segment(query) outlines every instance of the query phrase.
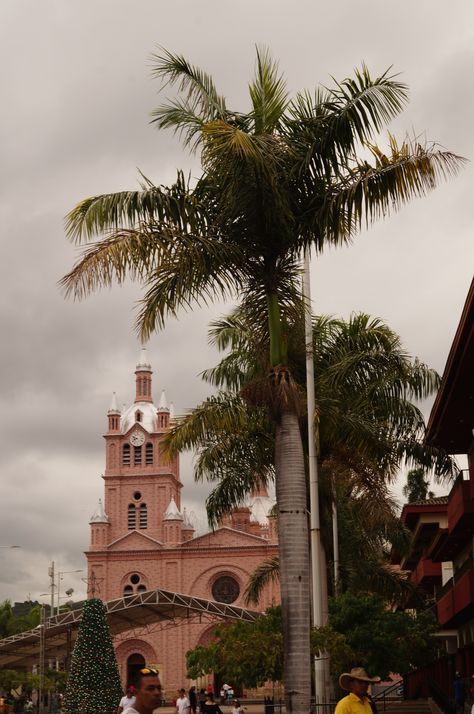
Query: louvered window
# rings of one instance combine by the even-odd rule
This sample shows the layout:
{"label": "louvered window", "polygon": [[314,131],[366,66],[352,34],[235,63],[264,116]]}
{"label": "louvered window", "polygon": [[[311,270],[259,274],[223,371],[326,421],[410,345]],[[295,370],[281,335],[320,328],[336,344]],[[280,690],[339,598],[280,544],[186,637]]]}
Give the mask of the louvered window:
{"label": "louvered window", "polygon": [[123,445],[122,456],[122,464],[125,465],[130,465],[130,446],[129,444],[125,444]]}
{"label": "louvered window", "polygon": [[128,529],[135,529],[136,527],[136,508],[134,504],[129,504],[128,509]]}
{"label": "louvered window", "polygon": [[146,464],[148,465],[152,465],[153,463],[153,444],[151,443],[147,443],[146,446]]}
{"label": "louvered window", "polygon": [[147,527],[147,508],[146,504],[142,503],[140,506],[140,529],[146,529]]}
{"label": "louvered window", "polygon": [[134,449],[134,465],[141,465],[142,461],[142,447],[140,446],[135,446]]}

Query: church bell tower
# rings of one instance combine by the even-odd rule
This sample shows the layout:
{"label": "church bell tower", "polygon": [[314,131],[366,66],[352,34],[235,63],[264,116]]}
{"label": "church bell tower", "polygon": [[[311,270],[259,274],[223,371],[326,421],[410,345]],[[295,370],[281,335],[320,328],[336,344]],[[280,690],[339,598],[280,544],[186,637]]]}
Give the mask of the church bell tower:
{"label": "church bell tower", "polygon": [[180,493],[182,486],[179,474],[179,456],[169,460],[162,452],[161,443],[170,426],[173,405],[169,407],[163,390],[156,408],[152,393],[152,370],[145,348],[142,348],[135,370],[135,399],[129,407],[119,410],[115,392],[107,414],[107,430],[104,435],[105,445],[104,497],[90,521],[91,531],[90,547],[86,554],[89,566],[89,582],[96,583],[94,594],[105,600],[148,589],[160,587],[159,574],[151,564],[153,551],[164,549],[171,537],[173,545],[187,537],[181,520],[170,536],[169,508],[172,503],[180,514]]}

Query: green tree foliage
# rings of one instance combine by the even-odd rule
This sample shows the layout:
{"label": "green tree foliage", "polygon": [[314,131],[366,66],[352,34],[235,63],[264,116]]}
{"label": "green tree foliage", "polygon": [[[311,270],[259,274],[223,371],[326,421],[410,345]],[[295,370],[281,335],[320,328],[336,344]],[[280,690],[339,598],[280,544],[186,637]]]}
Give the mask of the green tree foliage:
{"label": "green tree foliage", "polygon": [[72,657],[71,668],[67,684],[64,710],[68,714],[115,714],[122,694],[122,688],[118,669],[103,602],[99,599],[94,598],[86,601],[83,608],[83,615]]}
{"label": "green tree foliage", "polygon": [[[33,689],[38,689],[39,685],[39,675],[30,673],[7,669],[0,669],[0,691],[8,691],[20,688],[30,693]],[[61,692],[65,691],[67,673],[51,669],[47,669],[43,681],[43,690],[51,692]]]}
{"label": "green tree foliage", "polygon": [[[401,553],[408,542],[408,535],[400,521],[397,504],[391,495],[388,485],[404,462],[422,463],[437,470],[439,478],[449,478],[453,470],[453,460],[444,452],[424,445],[425,423],[417,402],[433,393],[439,385],[439,378],[435,371],[406,353],[397,334],[380,320],[359,312],[346,320],[321,316],[314,318],[314,328],[316,413],[315,420],[320,473],[321,513],[323,541],[330,561],[332,545],[332,502],[336,501],[339,513],[340,569],[340,588],[356,590],[362,586],[356,566],[360,551],[365,553],[365,577],[363,586],[395,600],[413,586],[403,575],[388,566],[390,549],[394,545]],[[197,451],[195,479],[207,479],[216,485],[206,503],[210,522],[214,526],[226,512],[237,505],[255,486],[273,480],[274,426],[260,404],[245,398],[247,392],[256,393],[268,369],[263,346],[266,342],[264,320],[255,327],[254,314],[238,307],[231,315],[213,323],[209,338],[224,354],[217,366],[204,372],[203,379],[221,390],[177,421],[166,438],[170,452],[191,448]],[[291,324],[291,315],[285,315],[289,338],[288,351],[290,369],[302,393],[305,385],[305,347],[301,321]],[[270,568],[266,566],[253,577],[248,591],[251,601],[256,602],[266,578],[275,576],[277,569],[273,562]]]}
{"label": "green tree foliage", "polygon": [[19,633],[27,630],[32,629],[38,625],[40,621],[41,606],[37,603],[29,602],[25,603],[25,614],[16,615],[14,608],[9,600],[4,600],[0,605],[0,638]]}
{"label": "green tree foliage", "polygon": [[416,469],[411,469],[407,474],[407,482],[403,489],[403,495],[408,498],[408,503],[412,503],[416,501],[423,500],[434,497],[434,492],[429,490],[430,482],[426,475],[424,468],[418,468]]}
{"label": "green tree foliage", "polygon": [[[336,598],[330,598],[329,626],[313,629],[311,633],[311,653],[317,655],[323,652],[329,653],[332,675],[336,680],[341,672],[348,671],[355,666],[363,666],[370,672],[385,678],[391,673],[404,673],[427,664],[436,658],[440,646],[434,634],[437,628],[436,620],[430,611],[420,611],[415,615],[389,609],[383,599],[377,595],[346,593]],[[187,675],[192,679],[214,672],[220,672],[228,681],[247,687],[261,686],[265,681],[281,681],[283,676],[283,656],[284,640],[282,634],[281,607],[267,609],[266,614],[253,623],[237,623],[216,628],[214,641],[208,646],[199,646],[187,653]]]}
{"label": "green tree foliage", "polygon": [[188,678],[195,679],[211,672],[219,672],[229,681],[236,685],[252,688],[260,686],[267,681],[283,681],[283,644],[281,607],[267,609],[265,616],[252,623],[237,623],[216,628],[215,633],[215,641],[206,647],[201,646],[189,651],[186,655]]}
{"label": "green tree foliage", "polygon": [[[348,592],[337,598],[331,598],[329,604],[329,618],[330,628],[344,637],[345,643],[349,649],[343,653],[344,664],[338,657],[341,642],[337,642],[334,663],[331,657],[331,666],[335,676],[345,667],[362,666],[370,672],[386,679],[390,672],[404,673],[429,663],[439,654],[439,643],[434,636],[437,626],[436,619],[430,611],[421,611],[416,614],[389,609],[383,599],[377,595]],[[316,632],[313,638],[313,646],[317,646],[331,654],[332,634],[326,640],[324,631],[321,635]],[[360,559],[360,578],[364,578],[364,563]]]}

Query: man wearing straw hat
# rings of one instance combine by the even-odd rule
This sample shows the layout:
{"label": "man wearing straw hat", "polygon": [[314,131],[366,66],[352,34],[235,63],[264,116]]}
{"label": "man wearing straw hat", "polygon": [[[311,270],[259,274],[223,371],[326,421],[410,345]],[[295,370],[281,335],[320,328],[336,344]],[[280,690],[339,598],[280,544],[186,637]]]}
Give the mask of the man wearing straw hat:
{"label": "man wearing straw hat", "polygon": [[380,677],[369,677],[365,669],[358,667],[353,669],[348,673],[342,673],[339,679],[339,683],[341,688],[349,691],[349,694],[338,702],[334,714],[374,714],[375,708],[368,694],[368,685],[381,682]]}

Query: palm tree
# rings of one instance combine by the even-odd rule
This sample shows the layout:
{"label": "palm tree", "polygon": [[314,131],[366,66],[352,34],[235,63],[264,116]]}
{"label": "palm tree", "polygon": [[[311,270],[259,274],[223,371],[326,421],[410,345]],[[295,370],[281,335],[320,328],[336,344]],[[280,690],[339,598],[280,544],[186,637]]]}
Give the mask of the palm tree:
{"label": "palm tree", "polygon": [[[407,100],[407,88],[387,72],[373,80],[366,66],[333,88],[299,93],[290,101],[282,75],[266,51],[257,50],[256,77],[249,85],[251,109],[247,114],[231,110],[209,76],[180,57],[166,51],[155,57],[155,76],[178,88],[178,96],[153,112],[158,128],[171,128],[181,136],[185,146],[200,153],[203,173],[193,185],[180,171],[173,186],[156,186],[144,176],[140,190],[92,197],[81,202],[67,217],[69,238],[81,242],[102,236],[98,243],[87,246],[82,259],[62,281],[66,292],[80,298],[101,287],[123,282],[127,275],[144,283],[146,290],[136,324],[143,340],[180,308],[226,295],[239,295],[247,305],[266,305],[269,328],[270,377],[269,392],[276,432],[275,465],[280,528],[281,582],[285,644],[285,681],[287,705],[296,713],[308,711],[310,688],[309,651],[309,571],[304,460],[298,417],[298,399],[288,367],[285,327],[280,316],[283,305],[291,305],[298,290],[299,257],[303,249],[348,243],[363,222],[369,223],[434,188],[441,179],[457,172],[462,160],[449,152],[390,137],[388,156],[373,141],[383,126],[401,111]],[[372,163],[356,154],[362,144],[372,157]]]}
{"label": "palm tree", "polygon": [[[407,535],[399,520],[397,506],[387,488],[403,462],[411,461],[436,470],[438,479],[451,478],[454,464],[447,454],[424,446],[425,420],[413,401],[427,398],[439,385],[439,375],[422,363],[406,354],[397,335],[381,321],[362,314],[354,314],[348,321],[324,317],[314,318],[315,377],[317,398],[316,415],[320,472],[322,529],[323,541],[328,557],[331,550],[331,507],[334,499],[340,509],[342,553],[341,572],[342,589],[360,589],[360,574],[354,565],[364,551],[364,585],[390,599],[398,598],[410,585],[404,576],[389,566],[389,546],[396,544],[400,552],[407,543]],[[214,323],[210,331],[210,341],[226,353],[217,366],[204,372],[203,379],[221,390],[176,422],[166,438],[170,454],[185,449],[197,450],[195,474],[197,480],[207,479],[216,484],[207,501],[208,521],[214,526],[256,486],[273,479],[274,428],[265,410],[242,396],[255,393],[255,386],[266,372],[265,352],[261,349],[267,340],[255,327],[252,316],[237,308],[231,315]],[[305,384],[305,344],[300,321],[294,326],[287,321],[289,340],[289,367],[297,384]],[[248,587],[249,600],[256,602],[265,582],[279,575],[279,559],[272,559],[256,572]]]}
{"label": "palm tree", "polygon": [[434,492],[429,490],[430,483],[423,468],[416,468],[408,471],[407,476],[407,482],[403,489],[403,495],[408,498],[408,503],[412,503],[416,501],[434,497]]}

